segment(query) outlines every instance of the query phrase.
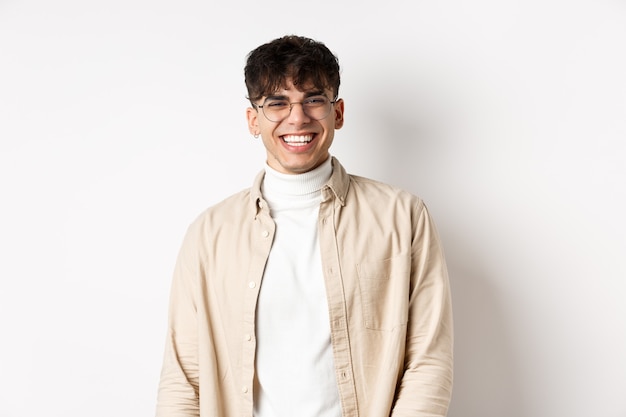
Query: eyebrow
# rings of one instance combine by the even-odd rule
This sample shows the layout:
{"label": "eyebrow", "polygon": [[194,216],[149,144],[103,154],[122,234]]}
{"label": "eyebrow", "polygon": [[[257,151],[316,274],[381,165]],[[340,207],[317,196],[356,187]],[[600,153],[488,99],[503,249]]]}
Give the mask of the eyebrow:
{"label": "eyebrow", "polygon": [[[267,100],[288,100],[288,98],[286,95],[276,94],[271,94],[273,95],[269,95],[264,99]],[[320,90],[314,90],[306,92],[305,93],[305,98],[307,98],[315,96],[325,96],[324,92]]]}

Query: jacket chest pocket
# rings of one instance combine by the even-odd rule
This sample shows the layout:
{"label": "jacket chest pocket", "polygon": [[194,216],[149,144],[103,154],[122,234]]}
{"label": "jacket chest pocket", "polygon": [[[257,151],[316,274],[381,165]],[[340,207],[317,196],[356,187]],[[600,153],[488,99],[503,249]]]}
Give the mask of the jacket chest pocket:
{"label": "jacket chest pocket", "polygon": [[360,293],[362,302],[361,304],[366,328],[377,330],[389,330],[407,323],[410,285],[410,257],[406,255],[400,255],[379,261],[368,261],[356,264]]}

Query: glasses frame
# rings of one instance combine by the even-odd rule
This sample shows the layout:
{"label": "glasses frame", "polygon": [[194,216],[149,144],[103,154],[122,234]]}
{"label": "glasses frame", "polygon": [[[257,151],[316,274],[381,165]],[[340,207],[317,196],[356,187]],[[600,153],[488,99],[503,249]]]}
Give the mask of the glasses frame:
{"label": "glasses frame", "polygon": [[[302,101],[298,102],[288,102],[289,106],[289,111],[285,117],[279,120],[273,120],[268,117],[264,110],[265,104],[269,97],[266,97],[262,105],[255,104],[256,108],[261,110],[265,118],[269,121],[273,123],[279,123],[283,121],[289,117],[293,108],[294,104],[300,104],[302,107],[303,113],[308,117],[314,120],[322,120],[327,117],[331,112],[332,106],[339,100],[337,97],[333,100],[331,100],[324,94],[318,94],[306,98]],[[305,110],[303,103],[308,99],[313,97],[323,97],[329,100],[330,105],[328,109],[328,113],[324,117],[320,118],[315,118],[309,115]]]}

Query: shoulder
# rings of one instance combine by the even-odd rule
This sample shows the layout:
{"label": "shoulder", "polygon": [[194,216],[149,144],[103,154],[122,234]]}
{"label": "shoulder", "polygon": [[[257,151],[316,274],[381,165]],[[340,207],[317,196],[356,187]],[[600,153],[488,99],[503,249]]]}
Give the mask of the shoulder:
{"label": "shoulder", "polygon": [[251,188],[247,188],[238,192],[207,208],[199,214],[193,223],[201,223],[205,224],[208,223],[232,221],[234,219],[238,219],[253,212],[251,207],[253,203],[251,199],[252,190]]}
{"label": "shoulder", "polygon": [[366,200],[379,203],[385,203],[395,205],[404,205],[415,208],[423,206],[423,200],[416,195],[406,190],[384,182],[356,175],[349,174],[350,183],[349,194],[359,202]]}
{"label": "shoulder", "polygon": [[214,205],[207,208],[198,215],[188,225],[184,239],[183,248],[187,248],[187,251],[195,253],[197,251],[205,252],[209,250],[208,247],[218,236],[228,236],[235,233],[240,233],[242,228],[248,227],[254,217],[253,211],[251,208],[251,189],[245,189],[228,197]]}

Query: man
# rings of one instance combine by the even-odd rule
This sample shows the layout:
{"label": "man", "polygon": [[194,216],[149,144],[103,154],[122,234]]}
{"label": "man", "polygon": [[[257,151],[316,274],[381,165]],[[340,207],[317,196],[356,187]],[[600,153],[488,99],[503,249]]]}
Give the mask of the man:
{"label": "man", "polygon": [[403,191],[372,180],[349,175],[329,151],[335,133],[344,123],[344,101],[337,97],[340,81],[338,60],[323,44],[307,38],[288,35],[258,47],[248,55],[244,74],[251,107],[247,109],[248,128],[254,137],[261,137],[267,152],[265,169],[257,176],[253,186],[208,209],[189,227],[176,265],[171,293],[169,326],[157,408],[157,417],[355,417],[446,416],[451,393],[452,377],[452,316],[446,267],[434,226],[421,199]]}

